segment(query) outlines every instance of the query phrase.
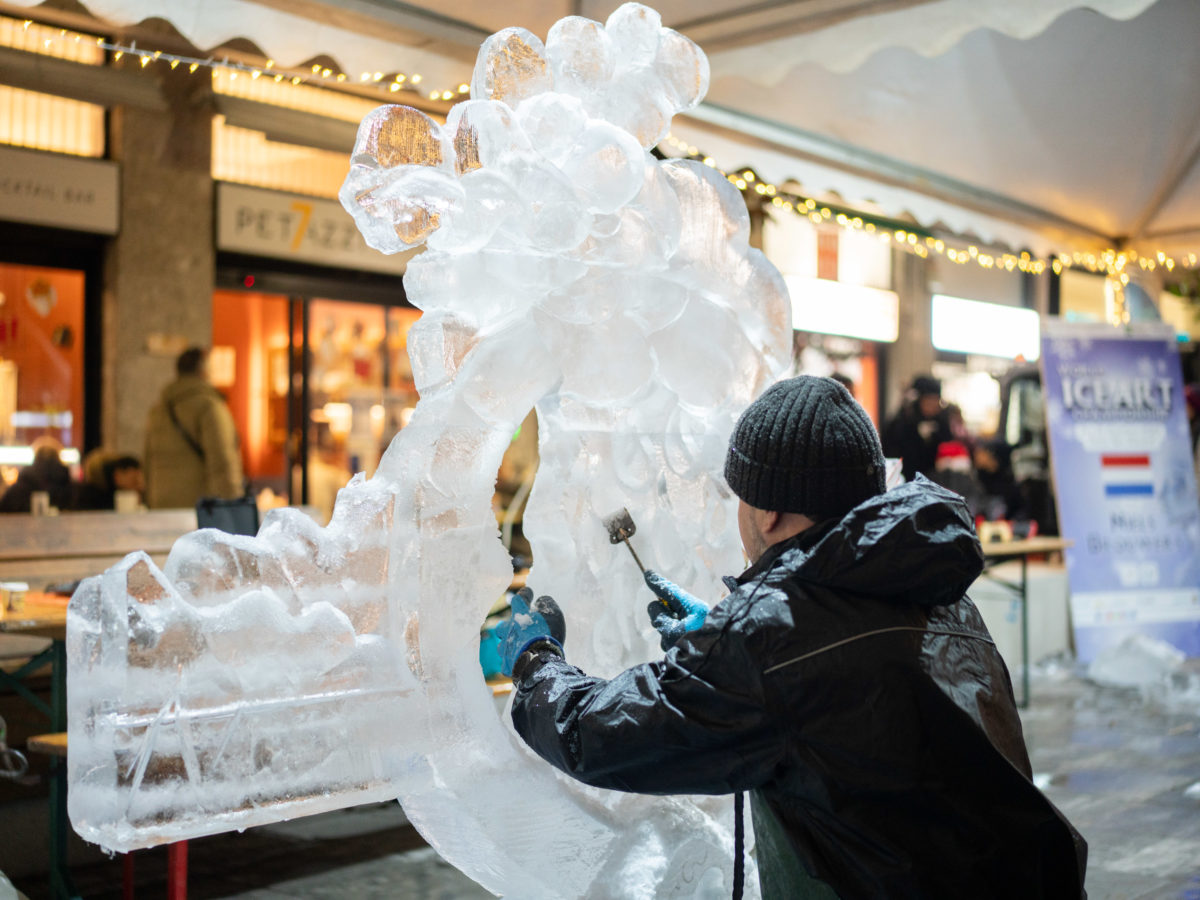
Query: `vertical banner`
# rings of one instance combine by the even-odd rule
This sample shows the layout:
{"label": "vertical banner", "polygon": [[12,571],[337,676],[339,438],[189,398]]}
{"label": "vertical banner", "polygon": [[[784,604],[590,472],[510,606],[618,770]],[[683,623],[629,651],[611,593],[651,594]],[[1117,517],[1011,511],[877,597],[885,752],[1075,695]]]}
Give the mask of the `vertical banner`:
{"label": "vertical banner", "polygon": [[1090,661],[1100,651],[1136,633],[1167,641],[1191,656],[1200,656],[1200,513],[1183,392],[1181,367],[1173,330],[1156,322],[1123,327],[1047,320],[1042,330],[1042,368],[1053,475],[1062,534],[1074,543],[1066,557],[1077,652],[1081,660]]}

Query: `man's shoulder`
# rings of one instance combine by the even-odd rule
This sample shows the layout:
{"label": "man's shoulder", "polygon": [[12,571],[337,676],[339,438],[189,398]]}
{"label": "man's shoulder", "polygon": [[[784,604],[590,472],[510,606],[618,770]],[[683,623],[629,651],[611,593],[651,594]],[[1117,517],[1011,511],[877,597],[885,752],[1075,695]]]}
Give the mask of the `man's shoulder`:
{"label": "man's shoulder", "polygon": [[735,635],[759,644],[792,643],[806,633],[811,633],[815,614],[820,618],[818,604],[812,588],[779,567],[773,567],[740,584],[716,606],[711,615],[716,617],[716,623]]}
{"label": "man's shoulder", "polygon": [[164,405],[185,406],[200,408],[223,404],[223,396],[213,385],[206,380],[197,376],[181,376],[164,390],[162,401]]}

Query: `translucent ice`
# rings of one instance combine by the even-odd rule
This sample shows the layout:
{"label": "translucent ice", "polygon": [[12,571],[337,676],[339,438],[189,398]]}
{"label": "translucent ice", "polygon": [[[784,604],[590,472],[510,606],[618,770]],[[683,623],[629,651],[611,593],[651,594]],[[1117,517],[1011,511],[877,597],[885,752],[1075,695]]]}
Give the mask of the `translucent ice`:
{"label": "translucent ice", "polygon": [[1140,634],[1135,634],[1125,638],[1122,642],[1099,653],[1088,669],[1088,677],[1098,683],[1122,687],[1150,687],[1164,680],[1182,665],[1186,657],[1184,653],[1169,643]]}
{"label": "translucent ice", "polygon": [[651,797],[591,790],[557,773],[529,751],[497,712],[478,667],[479,625],[512,576],[491,506],[497,469],[514,432],[531,408],[538,416],[541,466],[523,520],[536,560],[531,586],[558,598],[568,618],[567,656],[590,672],[607,676],[659,654],[657,636],[645,620],[646,589],[626,552],[610,543],[601,519],[624,506],[634,515],[641,558],[702,597],[721,597],[720,576],[742,568],[734,502],[720,476],[727,438],[739,411],[782,371],[789,352],[788,297],[780,275],[749,242],[749,221],[739,193],[716,172],[698,163],[656,160],[648,152],[675,112],[700,100],[709,79],[704,53],[642,5],[626,4],[603,24],[573,16],[554,25],[544,45],[528,31],[507,28],[482,44],[472,80],[472,99],[456,105],[444,126],[406,107],[382,107],[364,118],[340,198],[371,246],[389,253],[424,245],[405,273],[407,295],[424,313],[407,338],[420,403],[369,479],[357,475],[339,494],[332,522],[323,529],[294,509],[272,512],[253,539],[202,530],[178,541],[162,572],[139,553],[80,587],[69,609],[70,813],[77,832],[109,848],[123,850],[388,798],[400,798],[408,817],[444,857],[496,894],[524,898],[726,897],[732,878],[732,805],[729,798]]}

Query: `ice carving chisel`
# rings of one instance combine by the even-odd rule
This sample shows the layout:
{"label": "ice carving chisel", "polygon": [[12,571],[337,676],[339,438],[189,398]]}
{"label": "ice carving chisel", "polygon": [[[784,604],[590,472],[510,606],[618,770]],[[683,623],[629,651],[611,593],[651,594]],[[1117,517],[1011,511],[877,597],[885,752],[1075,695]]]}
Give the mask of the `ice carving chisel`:
{"label": "ice carving chisel", "polygon": [[615,544],[623,542],[628,548],[640,570],[645,574],[647,570],[641,562],[628,539],[636,533],[636,527],[627,508],[623,508],[618,511],[604,518],[603,522],[609,534],[610,543]]}
{"label": "ice carving chisel", "polygon": [[[611,544],[625,543],[642,573],[644,578],[648,580],[649,572],[641,562],[628,540],[636,531],[636,527],[627,508],[623,508],[602,520],[608,532]],[[665,606],[670,607],[666,600],[659,597],[659,601]]]}

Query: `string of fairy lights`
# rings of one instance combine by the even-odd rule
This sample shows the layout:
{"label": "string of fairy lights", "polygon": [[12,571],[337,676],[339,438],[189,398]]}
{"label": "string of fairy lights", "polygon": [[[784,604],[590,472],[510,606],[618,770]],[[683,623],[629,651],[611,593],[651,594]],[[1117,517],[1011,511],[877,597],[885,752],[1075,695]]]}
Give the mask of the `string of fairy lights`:
{"label": "string of fairy lights", "polygon": [[974,263],[984,268],[1040,274],[1048,267],[1057,275],[1069,267],[1104,274],[1123,287],[1129,284],[1133,270],[1151,272],[1161,269],[1171,273],[1177,268],[1196,269],[1198,261],[1197,253],[1172,255],[1160,250],[1148,255],[1132,250],[1107,249],[1099,251],[1062,252],[1046,258],[1039,258],[1028,252],[989,252],[988,248],[970,244],[963,249],[950,246],[947,242],[916,226],[823,203],[816,199],[763,180],[750,168],[727,172],[718,168],[714,159],[695,146],[674,135],[668,135],[664,143],[684,155],[717,169],[740,191],[759,195],[776,207],[808,218],[815,224],[832,223],[847,229],[878,235],[882,241],[893,242],[923,258],[935,254],[957,264]]}
{"label": "string of fairy lights", "polygon": [[[267,78],[277,83],[328,87],[334,85],[357,84],[393,93],[401,91],[415,92],[435,101],[452,101],[469,93],[470,84],[460,83],[452,87],[429,89],[423,87],[424,77],[421,73],[385,73],[378,71],[363,71],[356,81],[346,73],[321,64],[313,64],[307,69],[280,69],[272,58],[258,65],[227,57],[196,57],[137,46],[136,40],[127,44],[62,28],[55,29],[39,26],[43,32],[53,32],[41,40],[46,50],[56,42],[91,43],[103,50],[110,52],[114,61],[130,56],[138,59],[143,70],[154,64],[164,64],[173,71],[183,65],[191,75],[202,69],[212,72],[213,78],[225,71],[233,77],[245,75],[252,79]],[[30,18],[21,23],[26,31],[37,24]]]}
{"label": "string of fairy lights", "polygon": [[[1038,275],[1050,268],[1056,275],[1073,268],[1106,275],[1118,296],[1131,279],[1131,273],[1197,268],[1197,253],[1173,254],[1158,250],[1147,255],[1131,249],[1062,252],[1043,258],[1026,251],[1014,253],[973,244],[958,248],[919,226],[826,202],[764,180],[748,167],[735,171],[720,170],[714,158],[672,133],[663,142],[678,153],[716,169],[744,194],[759,196],[780,210],[806,217],[815,224],[832,224],[878,237],[924,259],[934,255],[960,265],[975,264],[986,269],[1000,269]],[[426,89],[422,73],[363,71],[355,82],[347,73],[317,63],[304,70],[279,68],[271,58],[259,65],[225,57],[197,57],[144,48],[70,30],[39,26],[44,33],[43,46],[48,49],[55,41],[79,43],[89,40],[118,60],[127,55],[137,58],[142,69],[164,65],[173,71],[183,65],[191,75],[205,68],[215,78],[225,71],[231,79],[243,75],[255,80],[263,77],[282,84],[328,87],[350,84],[392,94],[400,92],[416,93],[433,101],[451,102],[469,95],[469,83]],[[37,23],[28,18],[21,23],[26,31]]]}

